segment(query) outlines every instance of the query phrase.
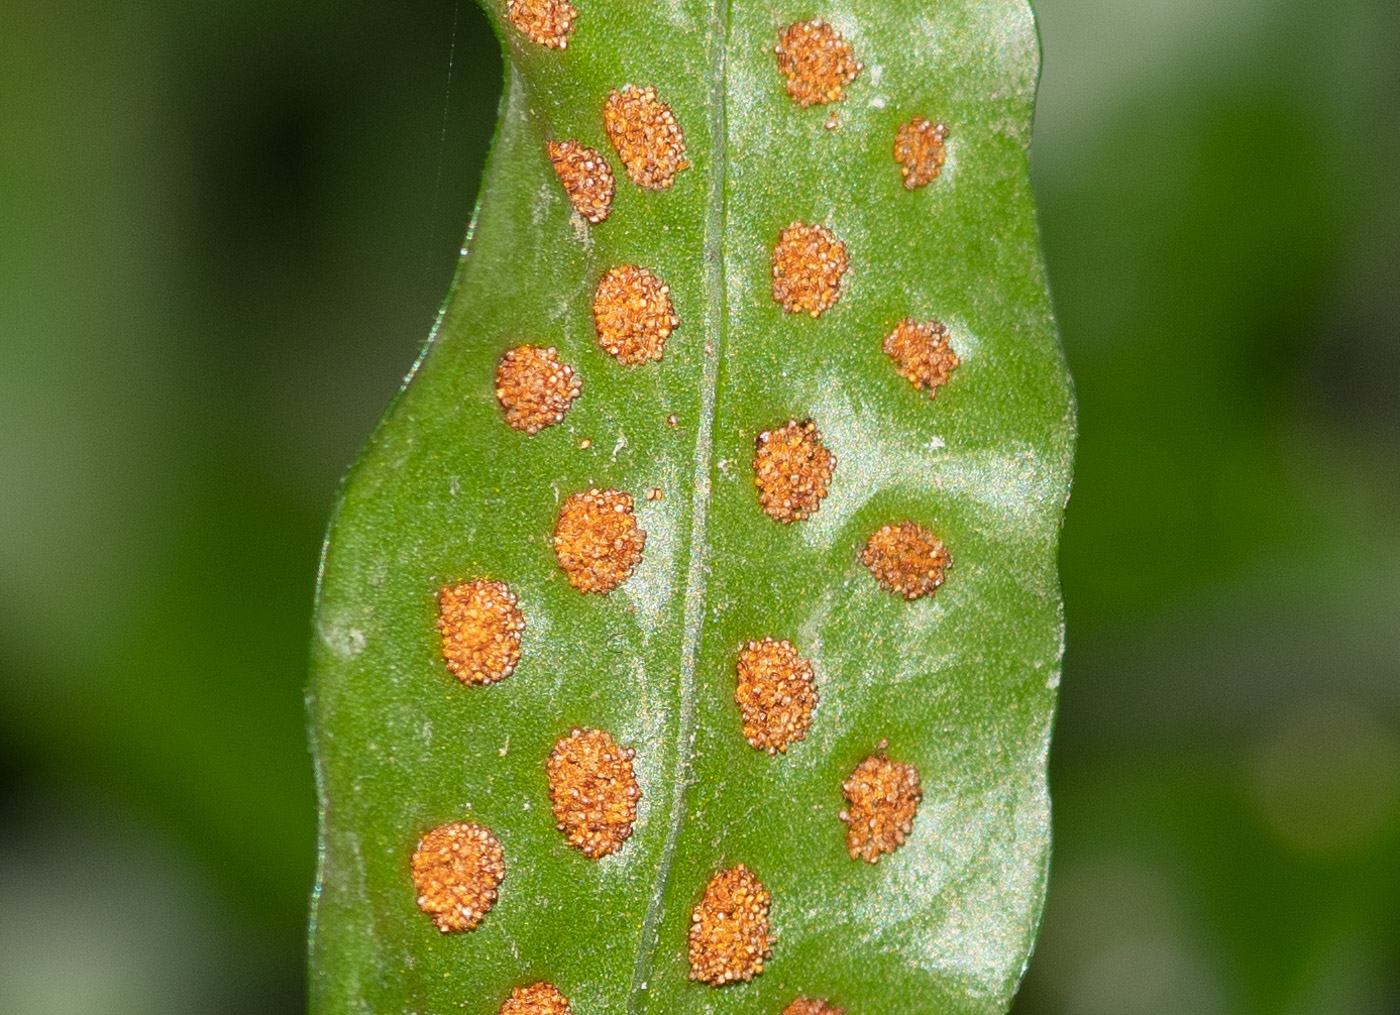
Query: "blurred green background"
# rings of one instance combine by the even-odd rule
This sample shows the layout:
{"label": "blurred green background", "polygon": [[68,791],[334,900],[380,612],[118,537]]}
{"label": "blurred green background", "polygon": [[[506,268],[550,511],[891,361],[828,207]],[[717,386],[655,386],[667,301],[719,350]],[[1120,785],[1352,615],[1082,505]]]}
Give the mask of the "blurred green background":
{"label": "blurred green background", "polygon": [[[416,354],[451,275],[494,119],[501,67],[482,17],[469,2],[293,4],[277,0],[0,3],[0,1013],[299,1012],[304,914],[314,859],[313,796],[300,699],[319,539],[336,482]],[[1016,1013],[1400,1013],[1400,5],[1388,0],[1041,0],[1045,69],[1032,157],[1050,276],[1080,399],[1082,439],[1062,554],[1070,633],[1052,773],[1057,840],[1046,927]]]}

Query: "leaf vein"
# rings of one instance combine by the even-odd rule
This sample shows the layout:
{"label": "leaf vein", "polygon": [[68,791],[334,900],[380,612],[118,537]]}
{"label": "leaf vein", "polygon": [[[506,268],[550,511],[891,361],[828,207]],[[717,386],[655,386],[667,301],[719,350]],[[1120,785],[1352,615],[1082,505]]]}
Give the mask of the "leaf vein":
{"label": "leaf vein", "polygon": [[661,858],[642,927],[629,1002],[630,1014],[646,1009],[646,988],[653,969],[670,876],[684,822],[686,800],[693,777],[693,748],[696,731],[696,669],[701,649],[708,574],[708,514],[713,470],[714,426],[718,405],[718,383],[727,330],[724,241],[727,228],[727,55],[731,17],[730,0],[717,0],[709,31],[711,82],[710,105],[711,166],[707,192],[704,250],[707,352],[703,354],[704,369],[694,457],[690,547],[684,596],[681,656],[679,670],[680,714],[672,779],[672,804]]}

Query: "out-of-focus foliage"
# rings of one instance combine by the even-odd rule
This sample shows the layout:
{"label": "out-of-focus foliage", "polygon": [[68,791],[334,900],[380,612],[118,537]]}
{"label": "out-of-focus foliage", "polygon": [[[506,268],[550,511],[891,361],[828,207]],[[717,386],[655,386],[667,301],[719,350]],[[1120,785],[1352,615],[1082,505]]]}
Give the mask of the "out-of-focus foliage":
{"label": "out-of-focus foliage", "polygon": [[[0,944],[0,1010],[82,1012],[295,1011],[314,821],[300,699],[315,553],[335,479],[385,405],[445,289],[471,203],[500,79],[492,41],[471,4],[301,6],[282,3],[80,5],[63,1],[0,10]],[[1040,0],[1046,66],[1033,155],[1050,276],[1080,400],[1081,448],[1062,555],[1070,634],[1053,768],[1057,838],[1047,922],[1017,1013],[1390,1012],[1400,996],[1400,761],[1400,184],[1400,8],[1390,1]],[[454,17],[459,20],[451,99],[443,103]]]}
{"label": "out-of-focus foliage", "polygon": [[1393,100],[1400,82],[1400,8],[1387,3],[1129,3],[1112,0],[1045,0],[1039,5],[1047,60],[1032,156],[1052,284],[1081,404],[1081,443],[1062,557],[1070,635],[1052,770],[1057,843],[1045,929],[1017,1013],[1393,1012],[1400,1003],[1400,506],[1400,114]]}
{"label": "out-of-focus foliage", "polygon": [[[0,889],[0,1011],[270,1011],[302,1008],[300,980],[316,821],[301,702],[317,552],[334,485],[413,358],[453,268],[493,122],[500,72],[493,42],[463,8],[449,102],[444,105],[455,7],[447,1],[391,11],[369,2],[314,9],[295,4],[59,3],[6,3],[0,15],[0,739],[5,791]],[[42,856],[70,871],[121,835],[156,873],[184,851],[184,869],[169,869],[168,892],[207,896],[202,919],[180,910],[119,919],[122,878],[97,879],[100,905],[47,913]],[[10,966],[54,952],[112,986],[87,990],[96,1007],[67,1007],[75,977],[32,977]],[[211,941],[206,964],[162,944],[166,936]],[[174,1003],[169,983],[202,984],[213,992],[197,1004]],[[70,931],[80,909],[100,933]]]}

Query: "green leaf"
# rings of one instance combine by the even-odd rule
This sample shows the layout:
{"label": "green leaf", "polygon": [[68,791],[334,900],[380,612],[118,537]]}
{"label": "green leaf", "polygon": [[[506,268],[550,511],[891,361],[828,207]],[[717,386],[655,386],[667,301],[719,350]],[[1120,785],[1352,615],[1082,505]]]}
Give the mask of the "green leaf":
{"label": "green leaf", "polygon": [[[1039,255],[1026,158],[1039,47],[1026,3],[830,1],[821,8],[682,0],[584,0],[565,50],[535,45],[508,21],[503,1],[488,5],[509,58],[502,114],[469,247],[424,357],[352,471],[335,509],[321,575],[309,704],[321,799],[322,860],[313,910],[312,1002],[318,1012],[495,1012],[513,988],[547,979],[584,1015],[606,1012],[780,1012],[799,994],[863,1013],[1003,1011],[1009,1004],[1037,930],[1050,848],[1045,762],[1064,634],[1054,557],[1072,453],[1073,405]],[[544,763],[571,727],[601,727],[630,748],[642,795],[633,835],[611,856],[587,859],[555,827]],[[502,845],[507,870],[494,906],[475,930],[443,934],[417,905],[410,857],[429,829],[458,820],[488,826]],[[742,862],[771,892],[772,957],[752,980],[718,987],[689,979],[688,927],[710,876]],[[631,492],[647,543],[636,573],[605,596],[572,588],[556,557],[552,532],[566,497],[596,487]],[[437,623],[440,588],[473,579],[508,582],[526,619],[516,671],[491,686],[461,684],[445,666]],[[746,743],[734,694],[739,649],[763,636],[789,640],[813,666],[819,699],[806,737],[773,756]],[[591,307],[599,278],[618,264],[646,265],[667,283],[679,322],[660,361],[628,367],[599,347]],[[848,854],[842,784],[864,757],[881,750],[919,770],[924,794],[906,843],[873,865]],[[761,510],[752,461],[759,432],[810,417],[837,461],[828,494],[810,518],[780,525]],[[627,83],[656,87],[683,129],[689,162],[666,191],[634,186],[603,129],[605,97]],[[785,313],[771,295],[771,250],[792,221],[822,224],[846,245],[851,264],[836,305],[819,317]],[[840,102],[803,108],[789,98],[773,52],[781,29],[817,13],[838,27],[864,66]],[[563,421],[532,435],[507,427],[494,380],[502,353],[524,343],[555,347],[583,382]],[[860,558],[873,532],[909,518],[944,542],[953,561],[937,594],[907,600],[879,586]],[[932,399],[900,376],[881,343],[903,317],[945,323],[961,363]],[[548,140],[574,139],[605,154],[618,180],[610,217],[594,225],[573,213],[545,151]],[[947,165],[929,185],[907,191],[892,153],[897,129],[916,115],[949,125]]]}

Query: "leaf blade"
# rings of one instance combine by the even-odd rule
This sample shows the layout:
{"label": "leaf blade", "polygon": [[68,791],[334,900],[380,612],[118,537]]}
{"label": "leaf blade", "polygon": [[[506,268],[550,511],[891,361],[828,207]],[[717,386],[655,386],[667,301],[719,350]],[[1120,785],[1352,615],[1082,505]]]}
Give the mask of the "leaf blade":
{"label": "leaf blade", "polygon": [[[313,1005],[321,1011],[495,1008],[511,985],[552,978],[582,1012],[602,1010],[780,1010],[799,988],[860,1010],[1002,1010],[1034,937],[1049,843],[1044,764],[1062,631],[1052,552],[1067,482],[1073,411],[1040,269],[1024,159],[1036,60],[1028,9],[1009,3],[982,20],[954,4],[932,5],[923,48],[909,47],[910,19],[849,4],[832,20],[882,60],[852,87],[831,132],[823,109],[795,110],[775,80],[770,45],[784,21],[770,11],[744,10],[726,27],[708,3],[657,8],[673,35],[619,4],[599,4],[591,38],[584,18],[565,58],[531,51],[505,27],[515,60],[472,246],[428,355],[349,479],[330,536],[320,592],[311,702],[323,799],[323,859],[314,936]],[[677,111],[694,165],[663,195],[637,191],[621,173],[612,218],[593,229],[572,221],[542,151],[545,136],[571,136],[613,156],[596,121],[607,87],[654,83]],[[542,758],[570,725],[601,725],[637,748],[644,803],[634,836],[618,855],[593,864],[567,849],[549,817]],[[686,980],[685,934],[690,908],[715,867],[744,861],[774,890],[775,960],[752,984],[715,990]],[[496,908],[476,932],[442,938],[413,906],[406,859],[417,836],[437,822],[482,819],[506,845],[509,872]],[[596,483],[632,491],[649,534],[645,561],[628,583],[602,601],[570,590],[552,560],[548,539],[559,498]],[[519,671],[493,688],[457,687],[435,655],[432,602],[442,582],[486,576],[511,582],[528,620]],[[751,750],[738,735],[732,700],[734,655],[747,637],[792,637],[816,664],[822,698],[811,735],[777,760]],[[839,782],[883,737],[924,771],[926,797],[909,844],[873,868],[845,856]],[[588,308],[593,280],[622,260],[660,267],[682,321],[661,364],[624,369],[596,348]],[[830,494],[812,519],[781,527],[758,512],[748,462],[755,432],[792,416],[816,418],[840,461]],[[830,222],[855,255],[843,301],[820,320],[785,317],[767,295],[767,255],[779,229],[795,218]],[[584,393],[563,423],[530,438],[505,429],[491,389],[496,356],[524,339],[554,344],[584,375]],[[864,535],[906,514],[935,524],[955,554],[948,584],[932,599],[909,604],[878,589],[855,559]],[[879,342],[900,315],[936,312],[952,326],[964,364],[932,403],[893,373]],[[945,177],[910,195],[887,151],[897,121],[915,112],[950,117],[955,131]],[[927,74],[927,50],[949,53],[948,39],[962,42],[952,76],[896,96],[890,81]],[[915,905],[897,908],[901,876],[916,878]]]}

